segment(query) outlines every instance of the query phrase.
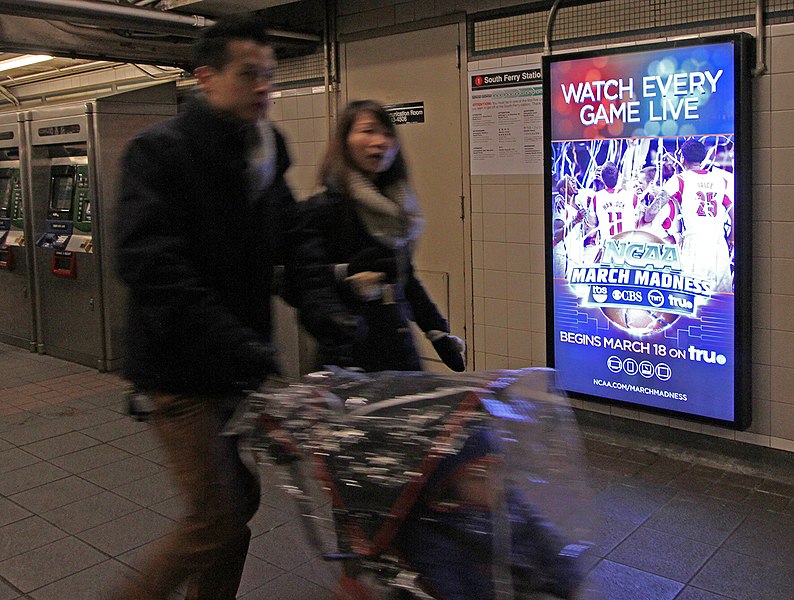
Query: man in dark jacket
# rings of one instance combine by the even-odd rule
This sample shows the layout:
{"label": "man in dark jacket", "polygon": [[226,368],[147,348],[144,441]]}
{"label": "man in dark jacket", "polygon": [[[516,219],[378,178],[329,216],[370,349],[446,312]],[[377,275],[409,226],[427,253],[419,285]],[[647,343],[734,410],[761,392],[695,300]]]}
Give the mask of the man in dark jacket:
{"label": "man in dark jacket", "polygon": [[161,439],[188,510],[187,518],[149,554],[137,577],[109,596],[115,600],[165,600],[186,580],[188,600],[234,600],[240,581],[251,536],[247,523],[259,507],[259,479],[241,462],[234,437],[219,435],[244,390],[255,388],[278,369],[275,351],[271,345],[270,294],[274,264],[281,262],[281,247],[294,201],[283,177],[290,163],[283,138],[265,119],[275,60],[262,22],[254,16],[224,18],[203,33],[195,48],[195,72],[201,92],[177,117],[148,129],[131,142],[126,154],[118,226],[118,271],[129,289],[127,343],[124,376],[151,401],[150,421]]}

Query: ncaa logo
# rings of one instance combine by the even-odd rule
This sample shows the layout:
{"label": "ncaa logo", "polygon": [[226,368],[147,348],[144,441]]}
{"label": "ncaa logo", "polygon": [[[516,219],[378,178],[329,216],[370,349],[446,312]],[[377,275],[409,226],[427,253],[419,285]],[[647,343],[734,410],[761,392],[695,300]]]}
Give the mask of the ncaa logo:
{"label": "ncaa logo", "polygon": [[648,299],[651,305],[658,308],[663,305],[664,301],[664,295],[660,291],[656,290],[650,290],[648,293]]}

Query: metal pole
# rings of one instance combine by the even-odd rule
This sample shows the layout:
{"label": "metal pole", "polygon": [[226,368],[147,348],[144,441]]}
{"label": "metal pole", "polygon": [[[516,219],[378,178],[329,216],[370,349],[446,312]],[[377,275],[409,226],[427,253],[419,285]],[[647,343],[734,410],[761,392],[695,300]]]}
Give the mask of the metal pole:
{"label": "metal pole", "polygon": [[137,7],[85,0],[0,0],[0,13],[13,15],[55,20],[84,20],[95,24],[100,23],[124,29],[137,29],[165,33],[197,35],[201,28],[213,24],[210,20],[198,15],[183,15],[158,11]]}
{"label": "metal pole", "polygon": [[[166,33],[196,37],[203,28],[213,25],[214,21],[200,15],[186,15],[149,9],[136,5],[124,5],[86,0],[0,0],[0,14],[60,21],[72,20],[104,25],[121,29],[132,29],[160,33]],[[271,37],[319,43],[322,39],[318,35],[293,32],[268,28],[267,32]]]}
{"label": "metal pole", "polygon": [[757,0],[756,5],[756,65],[751,73],[755,77],[765,74],[767,70],[765,59],[765,38],[764,15],[764,4],[763,0]]}
{"label": "metal pole", "polygon": [[554,3],[550,9],[547,21],[547,25],[544,40],[544,56],[548,56],[551,55],[551,34],[559,5],[562,0],[555,0]]}

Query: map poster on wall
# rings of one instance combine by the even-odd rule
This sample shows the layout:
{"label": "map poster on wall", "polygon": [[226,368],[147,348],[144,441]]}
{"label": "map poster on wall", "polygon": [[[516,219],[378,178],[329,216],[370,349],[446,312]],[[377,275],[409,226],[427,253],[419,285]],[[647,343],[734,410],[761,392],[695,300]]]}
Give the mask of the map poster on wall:
{"label": "map poster on wall", "polygon": [[499,69],[469,71],[469,102],[471,175],[541,174],[543,170],[542,74],[539,68],[506,67]]}
{"label": "map poster on wall", "polygon": [[749,65],[747,35],[732,35],[619,49],[544,57],[546,226],[548,349],[549,364],[557,370],[560,387],[576,396],[628,404],[744,428],[750,423],[750,298],[751,194]]}

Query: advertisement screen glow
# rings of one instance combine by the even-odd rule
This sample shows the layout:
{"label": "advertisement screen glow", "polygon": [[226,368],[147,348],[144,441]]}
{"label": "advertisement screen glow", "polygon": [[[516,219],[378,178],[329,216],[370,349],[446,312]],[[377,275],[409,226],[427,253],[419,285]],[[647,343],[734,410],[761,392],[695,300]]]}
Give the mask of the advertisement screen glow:
{"label": "advertisement screen glow", "polygon": [[737,423],[736,287],[741,280],[737,248],[744,244],[743,232],[749,228],[737,182],[741,177],[742,113],[736,109],[739,69],[735,39],[718,43],[634,49],[628,52],[590,53],[546,60],[546,199],[550,325],[549,350],[562,388],[578,394]]}

